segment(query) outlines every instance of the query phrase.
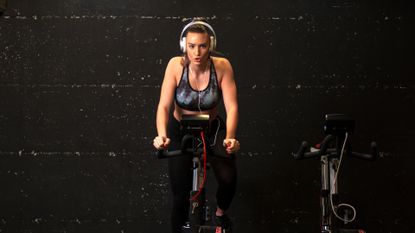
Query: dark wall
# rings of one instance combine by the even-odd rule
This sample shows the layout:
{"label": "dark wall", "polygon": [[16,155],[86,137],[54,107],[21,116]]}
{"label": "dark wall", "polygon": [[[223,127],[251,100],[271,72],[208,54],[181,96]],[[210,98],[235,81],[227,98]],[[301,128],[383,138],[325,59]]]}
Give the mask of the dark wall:
{"label": "dark wall", "polygon": [[347,158],[343,161],[339,178],[342,200],[357,207],[357,219],[353,225],[363,227],[369,232],[414,232],[412,197],[415,193],[411,187],[414,182],[412,142],[415,138],[414,112],[415,100],[415,83],[412,76],[414,64],[414,5],[412,1],[365,1],[343,0],[291,1],[195,1],[69,0],[65,1],[43,0],[18,0],[9,2],[8,8],[0,20],[0,232],[168,232],[170,197],[165,161],[158,161],[153,156],[151,141],[155,135],[155,109],[165,66],[171,57],[179,54],[178,38],[184,19],[199,16],[207,17],[218,35],[218,49],[230,59],[234,67],[240,104],[240,124],[238,135],[243,147],[238,159],[239,181],[237,194],[230,212],[238,232],[319,232],[319,207],[320,169],[318,160],[294,161],[290,153],[296,150],[303,139],[317,144],[322,138],[322,124],[325,113],[345,113],[356,119],[356,129],[352,137],[353,149],[368,153],[370,141],[377,140],[382,157],[376,163]]}

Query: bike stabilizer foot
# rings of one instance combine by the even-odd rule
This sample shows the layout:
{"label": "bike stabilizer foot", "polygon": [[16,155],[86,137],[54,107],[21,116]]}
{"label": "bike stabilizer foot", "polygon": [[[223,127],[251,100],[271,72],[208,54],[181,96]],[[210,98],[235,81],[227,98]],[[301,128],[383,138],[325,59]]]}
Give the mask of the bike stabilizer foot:
{"label": "bike stabilizer foot", "polygon": [[339,229],[338,233],[365,233],[367,232],[361,229]]}

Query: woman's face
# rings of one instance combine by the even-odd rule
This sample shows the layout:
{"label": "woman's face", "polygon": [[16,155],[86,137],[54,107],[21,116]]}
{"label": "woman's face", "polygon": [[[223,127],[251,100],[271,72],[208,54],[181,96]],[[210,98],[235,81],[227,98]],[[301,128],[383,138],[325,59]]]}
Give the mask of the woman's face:
{"label": "woman's face", "polygon": [[210,39],[208,34],[204,33],[188,32],[186,38],[186,52],[189,59],[192,64],[197,65],[204,64],[209,56],[209,47]]}

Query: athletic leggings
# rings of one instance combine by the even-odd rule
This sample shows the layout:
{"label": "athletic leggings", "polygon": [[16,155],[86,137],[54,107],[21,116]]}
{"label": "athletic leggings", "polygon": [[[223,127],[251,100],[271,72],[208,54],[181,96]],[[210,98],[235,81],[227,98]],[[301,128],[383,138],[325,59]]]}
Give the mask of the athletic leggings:
{"label": "athletic leggings", "polygon": [[[210,123],[209,131],[205,137],[208,160],[217,180],[218,186],[216,194],[216,199],[218,207],[224,210],[228,209],[234,196],[236,188],[237,174],[235,155],[231,155],[227,154],[225,149],[222,144],[225,137],[226,131],[225,122],[218,117]],[[171,225],[173,233],[181,233],[181,228],[188,220],[190,200],[190,192],[192,188],[192,160],[191,156],[179,156],[168,159],[169,174],[173,198],[173,203],[171,217]],[[180,123],[174,117],[170,117],[169,125],[168,129],[171,142],[169,146],[169,150],[176,150],[180,148],[181,140],[185,133],[180,130]]]}

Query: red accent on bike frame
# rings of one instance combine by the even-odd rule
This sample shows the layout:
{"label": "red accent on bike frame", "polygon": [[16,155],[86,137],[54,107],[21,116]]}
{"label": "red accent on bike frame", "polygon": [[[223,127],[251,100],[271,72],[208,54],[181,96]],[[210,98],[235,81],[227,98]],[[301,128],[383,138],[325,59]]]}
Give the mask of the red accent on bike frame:
{"label": "red accent on bike frame", "polygon": [[218,227],[220,226],[216,227],[216,229],[215,233],[222,233],[222,227]]}
{"label": "red accent on bike frame", "polygon": [[195,201],[197,198],[201,193],[201,191],[204,186],[206,178],[206,174],[207,162],[206,163],[207,157],[206,144],[205,142],[204,133],[205,132],[201,131],[201,136],[203,144],[203,163],[204,171],[202,183],[198,191],[195,195],[191,197],[191,201]]}

